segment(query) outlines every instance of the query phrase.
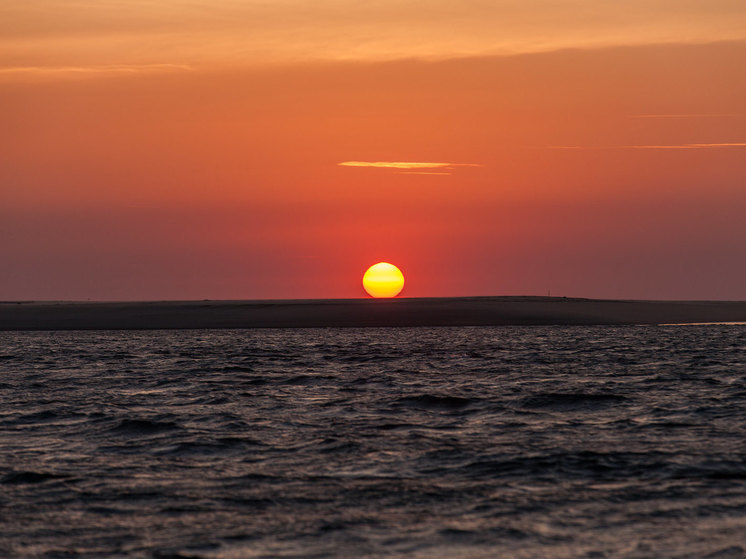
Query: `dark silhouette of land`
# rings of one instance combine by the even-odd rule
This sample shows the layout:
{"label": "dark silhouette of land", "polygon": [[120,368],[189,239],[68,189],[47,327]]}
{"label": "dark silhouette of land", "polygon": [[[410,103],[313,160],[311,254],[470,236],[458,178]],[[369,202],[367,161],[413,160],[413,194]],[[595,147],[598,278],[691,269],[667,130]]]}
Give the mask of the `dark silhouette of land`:
{"label": "dark silhouette of land", "polygon": [[746,322],[746,301],[654,301],[608,300],[527,296],[515,297],[406,298],[381,300],[366,299],[306,300],[146,302],[0,302],[0,330],[66,330],[260,328],[419,326],[553,325],[610,325],[721,322]]}

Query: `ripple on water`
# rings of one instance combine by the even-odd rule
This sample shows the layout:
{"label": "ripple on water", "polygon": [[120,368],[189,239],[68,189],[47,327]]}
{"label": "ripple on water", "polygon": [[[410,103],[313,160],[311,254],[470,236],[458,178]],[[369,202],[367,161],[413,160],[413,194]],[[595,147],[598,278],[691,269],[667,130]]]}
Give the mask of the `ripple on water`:
{"label": "ripple on water", "polygon": [[0,333],[0,373],[3,404],[0,414],[0,485],[3,495],[0,518],[0,557],[110,556],[155,557],[496,557],[744,557],[746,546],[746,326],[687,327],[425,328],[203,331]]}

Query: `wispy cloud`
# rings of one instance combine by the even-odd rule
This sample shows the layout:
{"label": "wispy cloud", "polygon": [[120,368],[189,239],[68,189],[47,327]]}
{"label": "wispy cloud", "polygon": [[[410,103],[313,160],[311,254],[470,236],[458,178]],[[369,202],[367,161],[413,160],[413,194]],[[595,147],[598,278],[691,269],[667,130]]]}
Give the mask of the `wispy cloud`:
{"label": "wispy cloud", "polygon": [[746,142],[738,142],[734,143],[698,143],[674,145],[651,145],[629,146],[624,146],[628,149],[701,149],[724,148],[731,148],[738,147],[736,148],[746,147]]}
{"label": "wispy cloud", "polygon": [[339,166],[350,167],[365,167],[382,168],[405,169],[416,169],[439,168],[444,168],[453,165],[449,163],[431,162],[394,162],[390,161],[378,162],[356,161],[345,161],[338,164]]}
{"label": "wispy cloud", "polygon": [[347,161],[338,163],[339,166],[348,167],[387,168],[385,169],[410,170],[443,169],[452,169],[458,167],[479,167],[483,166],[479,164],[467,163],[437,162],[412,162],[390,161],[368,162],[370,161]]}
{"label": "wispy cloud", "polygon": [[444,176],[448,176],[452,175],[452,172],[437,172],[417,171],[401,171],[396,174],[417,175],[427,175]]}
{"label": "wispy cloud", "polygon": [[121,75],[180,71],[191,71],[191,67],[187,65],[169,64],[140,64],[134,65],[64,66],[33,66],[0,68],[0,78],[32,78],[81,77],[107,75]]}
{"label": "wispy cloud", "polygon": [[682,144],[660,145],[633,145],[611,146],[548,146],[547,149],[566,150],[683,150],[706,149],[733,148],[742,148],[746,147],[746,142],[730,142],[728,143],[694,143]]}
{"label": "wispy cloud", "polygon": [[687,114],[644,114],[630,115],[629,118],[638,119],[696,119],[719,118],[741,118],[746,117],[746,113],[691,113]]}
{"label": "wispy cloud", "polygon": [[742,0],[627,0],[623,2],[564,0],[537,0],[531,3],[514,0],[436,0],[353,2],[342,0],[316,0],[311,11],[307,0],[162,0],[157,2],[138,0],[99,0],[95,2],[54,0],[5,1],[0,9],[0,51],[23,56],[23,60],[49,60],[50,54],[57,60],[123,60],[143,62],[162,55],[161,48],[144,48],[144,45],[161,45],[172,51],[176,60],[228,62],[275,60],[340,59],[382,60],[414,57],[430,59],[554,51],[575,48],[682,43],[701,44],[717,41],[740,41],[746,39],[746,16]]}

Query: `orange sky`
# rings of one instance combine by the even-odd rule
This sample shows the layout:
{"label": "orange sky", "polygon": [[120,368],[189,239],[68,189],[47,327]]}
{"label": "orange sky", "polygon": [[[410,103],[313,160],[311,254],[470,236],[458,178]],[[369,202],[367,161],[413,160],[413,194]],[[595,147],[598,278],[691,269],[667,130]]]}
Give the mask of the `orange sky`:
{"label": "orange sky", "polygon": [[363,297],[360,279],[367,266],[382,259],[399,265],[407,279],[403,296],[526,294],[636,298],[746,299],[746,6],[742,1],[551,1],[380,2],[322,1],[192,1],[70,3],[50,0],[0,3],[0,299],[222,299]]}

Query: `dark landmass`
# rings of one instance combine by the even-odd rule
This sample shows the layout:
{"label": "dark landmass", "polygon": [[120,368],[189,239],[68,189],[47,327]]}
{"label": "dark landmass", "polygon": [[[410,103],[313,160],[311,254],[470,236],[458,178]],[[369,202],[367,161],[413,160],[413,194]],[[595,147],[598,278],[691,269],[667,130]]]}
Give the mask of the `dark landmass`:
{"label": "dark landmass", "polygon": [[85,330],[238,328],[370,327],[395,326],[567,325],[609,325],[720,322],[746,322],[746,301],[651,301],[605,300],[527,296],[522,297],[401,298],[384,300],[364,299],[245,301],[129,302],[0,302],[0,330]]}

